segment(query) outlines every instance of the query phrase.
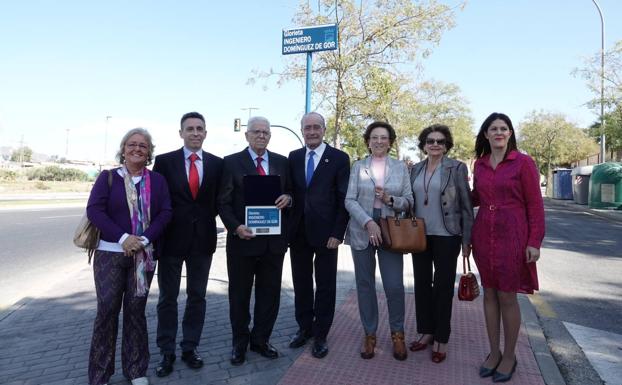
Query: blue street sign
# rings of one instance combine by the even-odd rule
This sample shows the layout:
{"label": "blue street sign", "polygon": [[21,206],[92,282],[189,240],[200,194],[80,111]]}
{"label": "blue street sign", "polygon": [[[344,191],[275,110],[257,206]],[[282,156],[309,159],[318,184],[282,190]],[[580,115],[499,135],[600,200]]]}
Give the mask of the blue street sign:
{"label": "blue street sign", "polygon": [[330,25],[315,26],[292,29],[283,30],[282,41],[282,55],[302,53],[306,53],[318,51],[333,50],[337,49],[337,27],[334,23]]}

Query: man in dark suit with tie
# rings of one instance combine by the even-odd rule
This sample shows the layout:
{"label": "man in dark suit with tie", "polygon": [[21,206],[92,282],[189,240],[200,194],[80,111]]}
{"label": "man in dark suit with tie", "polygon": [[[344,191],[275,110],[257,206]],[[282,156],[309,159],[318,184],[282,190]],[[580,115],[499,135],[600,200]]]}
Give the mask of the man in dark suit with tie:
{"label": "man in dark suit with tie", "polygon": [[[287,248],[287,213],[282,210],[291,205],[291,196],[287,194],[289,190],[289,174],[287,157],[266,150],[270,137],[270,122],[262,117],[251,117],[248,122],[245,135],[249,146],[240,152],[225,157],[221,185],[218,198],[218,209],[220,217],[228,231],[226,248],[229,285],[230,320],[232,329],[232,350],[231,361],[232,365],[241,365],[245,360],[247,347],[250,342],[250,350],[272,359],[277,358],[279,354],[269,341],[279,308],[282,270],[284,255]],[[244,175],[279,175],[281,193],[273,203],[281,210],[281,235],[255,235],[245,224],[245,198]],[[255,302],[252,328],[249,332],[250,317],[249,308],[253,282],[255,282]]]}
{"label": "man in dark suit with tie", "polygon": [[[302,347],[311,336],[315,337],[311,355],[317,358],[324,358],[328,352],[326,338],[334,318],[336,295],[337,251],[343,239],[349,217],[344,205],[348,184],[350,166],[349,157],[346,153],[330,146],[323,141],[326,128],[324,118],[318,113],[312,112],[302,116],[301,129],[306,147],[291,152],[289,156],[294,202],[290,223],[290,254],[295,296],[295,314],[299,329],[290,342],[290,348]],[[313,281],[315,269],[315,296]]]}
{"label": "man in dark suit with tie", "polygon": [[183,148],[156,157],[153,170],[161,174],[166,178],[170,192],[173,211],[173,217],[163,237],[163,246],[158,266],[158,283],[160,292],[157,308],[158,316],[157,341],[162,357],[156,371],[157,376],[162,377],[169,375],[173,369],[178,321],[178,311],[177,298],[179,293],[182,270],[182,263],[186,264],[186,286],[187,299],[182,323],[181,358],[189,367],[197,369],[203,366],[203,362],[197,350],[203,328],[206,308],[206,288],[213,254],[216,247],[216,200],[222,172],[222,159],[202,150],[202,144],[206,137],[206,128],[204,116],[196,112],[190,112],[181,117],[181,128],[179,133],[184,143]]}

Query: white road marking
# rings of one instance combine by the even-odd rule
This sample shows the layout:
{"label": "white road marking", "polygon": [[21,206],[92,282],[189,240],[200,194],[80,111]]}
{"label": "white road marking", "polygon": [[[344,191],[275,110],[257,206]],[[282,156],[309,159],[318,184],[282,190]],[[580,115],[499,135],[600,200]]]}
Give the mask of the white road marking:
{"label": "white road marking", "polygon": [[581,348],[590,362],[592,366],[598,373],[606,385],[622,385],[622,335],[614,333],[582,326],[567,322],[563,322],[566,328]]}
{"label": "white road marking", "polygon": [[61,218],[78,217],[82,217],[83,214],[77,214],[73,215],[66,215],[54,216],[40,217],[40,219],[54,219]]}

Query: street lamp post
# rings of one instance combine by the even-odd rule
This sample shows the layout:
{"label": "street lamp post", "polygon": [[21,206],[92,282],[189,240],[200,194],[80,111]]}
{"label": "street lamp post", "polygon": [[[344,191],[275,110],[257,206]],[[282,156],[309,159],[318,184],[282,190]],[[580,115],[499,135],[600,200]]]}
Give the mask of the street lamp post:
{"label": "street lamp post", "polygon": [[245,108],[241,108],[241,110],[248,110],[249,115],[249,119],[251,118],[252,112],[253,110],[257,110],[260,108],[254,107],[249,107]]}
{"label": "street lamp post", "polygon": [[[284,129],[290,132],[297,138],[301,145],[302,146],[304,147],[304,144],[302,140],[295,131],[285,126],[272,124],[271,123],[270,127],[276,127]],[[239,132],[241,127],[247,127],[247,125],[241,123],[239,118],[235,118],[234,121],[234,130],[235,132]]]}
{"label": "street lamp post", "polygon": [[113,117],[111,116],[107,116],[105,117],[106,121],[105,128],[104,148],[103,158],[101,163],[100,166],[100,170],[101,168],[101,164],[106,161],[107,145],[108,127],[109,123],[109,119]]}
{"label": "street lamp post", "polygon": [[605,131],[604,108],[604,66],[605,44],[604,18],[600,7],[596,0],[592,0],[598,11],[600,17],[601,25],[601,61],[600,84],[601,89],[600,102],[600,162],[602,163],[606,161],[606,140]]}
{"label": "street lamp post", "polygon": [[65,155],[65,159],[68,160],[68,156],[69,140],[69,135],[70,129],[66,129],[66,142]]}

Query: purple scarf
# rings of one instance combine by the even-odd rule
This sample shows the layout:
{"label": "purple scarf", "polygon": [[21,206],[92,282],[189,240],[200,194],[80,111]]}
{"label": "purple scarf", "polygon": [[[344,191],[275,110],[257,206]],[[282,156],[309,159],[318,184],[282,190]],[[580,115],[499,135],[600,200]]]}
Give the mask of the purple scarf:
{"label": "purple scarf", "polygon": [[[151,194],[150,173],[145,167],[143,170],[141,180],[139,184],[138,194],[132,180],[132,177],[124,165],[124,181],[128,205],[131,217],[132,235],[142,236],[144,232],[150,225],[150,200]],[[153,259],[153,246],[150,244],[134,254],[135,263],[136,297],[142,297],[148,294],[149,287],[146,272],[151,272],[155,270],[155,262]]]}

